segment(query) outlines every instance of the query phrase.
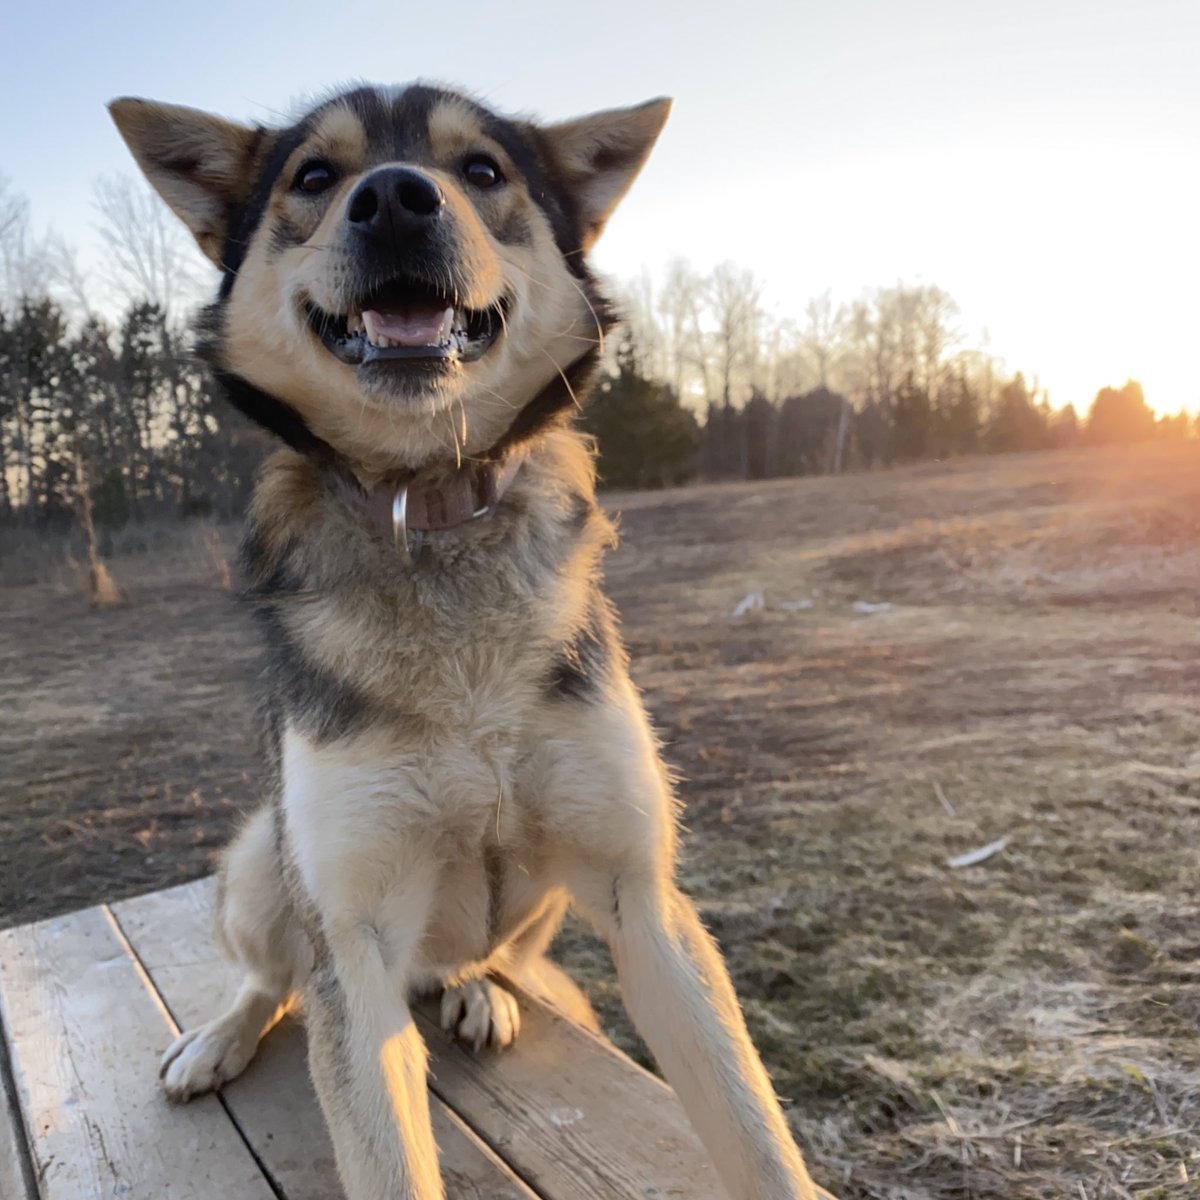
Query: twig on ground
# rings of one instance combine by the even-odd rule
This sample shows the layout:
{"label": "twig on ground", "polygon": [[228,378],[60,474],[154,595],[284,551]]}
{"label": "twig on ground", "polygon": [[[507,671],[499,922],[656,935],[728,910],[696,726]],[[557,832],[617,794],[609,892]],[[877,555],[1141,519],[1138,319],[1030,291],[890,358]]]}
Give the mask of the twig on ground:
{"label": "twig on ground", "polygon": [[978,849],[949,859],[947,864],[952,868],[961,868],[977,864],[984,861],[1004,849],[1009,843],[1010,837],[1006,835]]}
{"label": "twig on ground", "polygon": [[933,786],[936,795],[941,805],[948,815],[953,818],[957,816],[956,810],[946,796],[939,782],[934,781]]}

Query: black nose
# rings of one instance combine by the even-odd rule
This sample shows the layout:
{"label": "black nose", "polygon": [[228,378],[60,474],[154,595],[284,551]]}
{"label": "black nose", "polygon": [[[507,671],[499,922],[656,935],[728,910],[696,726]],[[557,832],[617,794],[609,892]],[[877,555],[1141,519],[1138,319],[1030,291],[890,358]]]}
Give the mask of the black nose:
{"label": "black nose", "polygon": [[362,179],[351,194],[346,212],[347,223],[359,234],[375,240],[405,241],[427,231],[438,218],[444,206],[444,196],[435,181],[418,170],[406,167],[384,167],[374,171]]}

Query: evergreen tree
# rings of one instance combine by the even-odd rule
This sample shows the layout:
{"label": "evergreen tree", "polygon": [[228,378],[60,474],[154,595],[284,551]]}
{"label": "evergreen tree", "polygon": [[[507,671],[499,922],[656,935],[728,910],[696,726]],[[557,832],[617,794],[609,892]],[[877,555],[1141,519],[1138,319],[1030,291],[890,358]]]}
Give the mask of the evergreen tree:
{"label": "evergreen tree", "polygon": [[1058,449],[1070,448],[1078,444],[1080,436],[1078,415],[1073,404],[1069,404],[1052,415],[1049,424],[1049,444],[1051,448]]}
{"label": "evergreen tree", "polygon": [[927,457],[933,448],[934,436],[934,412],[928,391],[916,383],[913,373],[909,373],[894,397],[891,409],[891,417],[893,433],[892,446],[896,458],[902,461],[911,461]]}
{"label": "evergreen tree", "polygon": [[778,472],[786,476],[824,473],[833,469],[838,429],[846,399],[824,387],[818,387],[808,392],[788,397],[781,406],[778,423]]}
{"label": "evergreen tree", "polygon": [[1046,413],[1035,404],[1022,374],[1018,373],[1000,392],[987,432],[987,448],[992,452],[1012,452],[1045,449],[1049,441]]}
{"label": "evergreen tree", "polygon": [[1105,387],[1096,396],[1089,412],[1085,439],[1092,444],[1127,443],[1142,441],[1154,436],[1155,420],[1153,412],[1146,403],[1141,385],[1131,379],[1120,389]]}
{"label": "evergreen tree", "polygon": [[980,440],[980,408],[978,396],[964,372],[958,374],[951,382],[936,414],[938,452],[944,456],[972,454],[978,452]]}
{"label": "evergreen tree", "polygon": [[778,426],[778,412],[762,393],[755,389],[741,414],[741,419],[744,430],[746,461],[744,479],[764,479],[778,474],[777,432]]}
{"label": "evergreen tree", "polygon": [[699,435],[694,417],[684,409],[670,387],[652,380],[642,373],[632,339],[627,333],[617,348],[615,373],[603,381],[585,408],[582,426],[596,438],[599,454],[599,475],[603,486],[619,488],[655,488],[681,483],[692,474]]}

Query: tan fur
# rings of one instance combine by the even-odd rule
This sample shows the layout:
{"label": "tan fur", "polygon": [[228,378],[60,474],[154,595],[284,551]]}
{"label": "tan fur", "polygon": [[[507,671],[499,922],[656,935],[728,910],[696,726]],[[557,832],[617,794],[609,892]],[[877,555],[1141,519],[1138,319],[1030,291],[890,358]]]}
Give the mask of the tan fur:
{"label": "tan fur", "polygon": [[[110,113],[150,182],[192,232],[205,256],[220,266],[222,243],[228,232],[225,221],[231,202],[243,201],[248,195],[256,166],[260,139],[255,131],[216,116],[183,106],[153,104],[134,98],[123,98],[110,104]],[[167,164],[182,161],[196,164],[184,173]]]}
{"label": "tan fur", "polygon": [[[659,99],[623,112],[621,122],[613,122],[614,112],[601,112],[553,126],[548,130],[555,146],[560,167],[574,183],[585,227],[583,251],[589,250],[601,233],[609,217],[632,183],[670,112],[671,100]],[[632,173],[626,167],[631,158],[637,163]],[[609,161],[615,164],[611,167],[602,166]]]}
{"label": "tan fur", "polygon": [[[348,1200],[440,1200],[443,1194],[428,1117],[425,1052],[408,1004],[413,992],[442,987],[444,1024],[477,1047],[504,1047],[519,1033],[519,1010],[496,976],[506,972],[595,1025],[583,996],[543,955],[571,897],[611,944],[630,1013],[680,1096],[734,1200],[815,1200],[812,1185],[754,1050],[719,955],[675,883],[675,808],[668,778],[598,588],[599,561],[614,531],[595,501],[591,443],[561,420],[538,432],[510,489],[491,518],[438,532],[429,562],[410,569],[314,461],[287,450],[265,464],[251,508],[250,593],[283,654],[276,739],[279,794],[244,829],[225,858],[220,916],[220,943],[247,973],[231,1011],[179,1040],[163,1060],[167,1092],[177,1100],[220,1085],[244,1068],[257,1040],[297,989],[304,995],[312,1071]],[[327,353],[300,315],[306,298],[334,312],[349,278],[336,246],[351,188],[381,158],[349,109],[326,110],[281,177],[315,153],[336,157],[346,177],[320,204],[277,185],[223,310],[222,366],[291,405],[367,487],[402,466],[434,478],[494,443],[541,388],[600,336],[600,324],[544,213],[515,173],[504,195],[470,195],[454,171],[463,151],[483,149],[502,159],[467,103],[448,99],[429,113],[426,171],[441,186],[455,233],[454,285],[475,304],[511,297],[506,333],[481,360],[445,373],[402,406],[361,386],[354,370]],[[586,249],[641,165],[666,115],[665,101],[545,129],[542,137],[578,207]],[[514,215],[527,222],[531,237],[503,242],[495,234]],[[301,245],[272,245],[273,228],[300,229]],[[159,178],[164,195],[185,185]]]}
{"label": "tan fur", "polygon": [[[318,435],[343,449],[369,479],[404,462],[422,462],[438,455],[471,456],[491,445],[522,405],[600,336],[594,315],[558,251],[547,220],[517,180],[509,206],[520,205],[534,231],[531,246],[501,246],[448,168],[464,145],[480,143],[470,137],[476,123],[460,106],[444,104],[430,116],[433,149],[446,169],[430,171],[443,188],[461,231],[461,257],[456,285],[466,302],[483,308],[505,290],[515,297],[504,340],[481,362],[430,392],[423,405],[398,423],[392,402],[363,392],[352,368],[333,360],[313,339],[299,311],[305,297],[326,309],[337,309],[345,276],[333,232],[342,219],[348,197],[369,161],[351,162],[352,174],[338,187],[323,216],[302,245],[273,258],[267,237],[257,238],[243,266],[228,310],[225,364],[272,394],[286,395]],[[290,157],[288,171],[313,154],[331,152],[320,131]],[[504,154],[485,138],[482,144],[506,162]],[[277,196],[275,211],[294,200]]]}

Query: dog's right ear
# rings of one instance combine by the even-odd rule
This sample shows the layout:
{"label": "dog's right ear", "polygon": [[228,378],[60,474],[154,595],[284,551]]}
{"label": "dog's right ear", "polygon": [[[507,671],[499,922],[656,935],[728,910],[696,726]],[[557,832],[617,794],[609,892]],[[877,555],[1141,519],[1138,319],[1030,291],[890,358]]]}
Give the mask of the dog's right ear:
{"label": "dog's right ear", "polygon": [[241,125],[199,110],[126,97],[114,100],[108,109],[118,129],[150,183],[188,227],[205,255],[219,266],[232,219],[250,195],[258,149],[266,131]]}

